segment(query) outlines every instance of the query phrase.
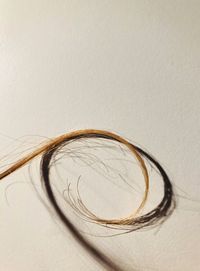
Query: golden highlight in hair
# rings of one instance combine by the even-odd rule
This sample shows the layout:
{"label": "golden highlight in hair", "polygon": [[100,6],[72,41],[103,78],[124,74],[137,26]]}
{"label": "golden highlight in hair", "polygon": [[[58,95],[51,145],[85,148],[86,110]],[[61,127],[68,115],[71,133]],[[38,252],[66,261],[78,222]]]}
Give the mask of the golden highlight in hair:
{"label": "golden highlight in hair", "polygon": [[[60,151],[60,149],[71,142],[84,138],[90,139],[91,138],[99,138],[117,142],[126,146],[135,157],[141,169],[144,178],[145,188],[143,197],[139,206],[136,211],[132,212],[129,216],[121,218],[107,219],[100,218],[95,215],[86,208],[82,211],[85,212],[87,217],[97,224],[109,226],[116,228],[117,226],[124,227],[127,232],[129,232],[149,226],[155,225],[164,221],[173,211],[175,204],[172,185],[166,173],[160,164],[151,156],[146,152],[137,146],[134,145],[118,135],[108,131],[92,129],[88,129],[84,130],[79,130],[68,133],[49,140],[32,152],[24,157],[20,159],[7,169],[0,173],[0,181],[12,173],[21,168],[36,157],[42,154],[41,165],[41,175],[43,183],[44,183],[48,198],[58,216],[77,241],[99,262],[108,270],[122,271],[123,269],[119,265],[115,263],[85,238],[66,216],[58,204],[52,189],[50,178],[51,159]],[[148,197],[149,189],[149,177],[147,168],[144,159],[149,161],[159,172],[162,177],[164,186],[164,195],[160,203],[152,210],[146,214],[140,216],[138,215],[145,205]]]}

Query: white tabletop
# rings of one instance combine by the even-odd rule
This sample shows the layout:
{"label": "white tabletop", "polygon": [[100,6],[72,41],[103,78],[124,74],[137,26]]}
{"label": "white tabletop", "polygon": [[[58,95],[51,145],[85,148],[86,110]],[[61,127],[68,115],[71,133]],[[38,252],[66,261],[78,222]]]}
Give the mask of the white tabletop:
{"label": "white tabletop", "polygon": [[[13,147],[17,145],[20,158],[20,145],[24,149],[33,146],[30,139],[36,144],[46,137],[52,137],[77,129],[91,128],[104,129],[115,132],[130,139],[149,150],[164,166],[175,185],[178,203],[176,210],[160,229],[147,230],[113,238],[92,238],[91,240],[115,259],[124,264],[127,271],[136,266],[138,270],[179,271],[196,271],[200,266],[199,252],[200,248],[200,204],[199,200],[200,188],[200,157],[199,153],[200,117],[200,1],[144,1],[61,1],[31,1],[6,1],[0,0],[0,135],[2,152],[1,156],[7,154],[12,158]],[[30,179],[28,168],[24,168],[3,181],[0,188],[1,197],[0,204],[0,270],[9,271],[23,271],[102,270],[73,239],[51,216],[29,185]],[[40,182],[39,177],[33,176],[34,182]],[[37,162],[33,170],[39,169],[39,160]],[[3,158],[2,166],[6,165]]]}

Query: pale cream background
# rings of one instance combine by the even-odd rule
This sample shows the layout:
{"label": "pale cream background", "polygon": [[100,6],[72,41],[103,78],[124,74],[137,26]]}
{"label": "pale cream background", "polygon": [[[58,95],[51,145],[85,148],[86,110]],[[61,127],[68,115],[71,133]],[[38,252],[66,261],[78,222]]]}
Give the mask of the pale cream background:
{"label": "pale cream background", "polygon": [[[200,157],[199,152],[200,114],[200,1],[191,0],[107,1],[102,0],[68,1],[37,0],[19,1],[0,0],[0,97],[1,149],[14,142],[8,136],[16,138],[26,135],[54,136],[73,129],[86,128],[98,128],[111,130],[132,139],[144,146],[160,160],[167,170],[177,187],[186,192],[190,201],[180,197],[177,210],[156,235],[155,230],[138,233],[105,241],[98,241],[100,246],[106,247],[111,255],[120,261],[127,263],[127,270],[134,266],[141,270],[176,271],[195,271],[200,269],[200,205],[198,201],[200,192]],[[12,186],[8,194],[10,206],[6,205],[5,196],[6,181],[1,185],[0,214],[0,271],[22,271],[103,270],[95,264],[72,239],[69,234],[63,233],[29,187],[25,185]],[[10,177],[12,182],[28,180],[27,168]]]}

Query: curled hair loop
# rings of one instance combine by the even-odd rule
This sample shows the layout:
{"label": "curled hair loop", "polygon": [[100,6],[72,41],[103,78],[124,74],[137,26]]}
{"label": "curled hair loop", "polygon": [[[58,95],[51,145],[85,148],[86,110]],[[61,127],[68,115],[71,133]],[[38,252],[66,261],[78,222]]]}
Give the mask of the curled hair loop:
{"label": "curled hair loop", "polygon": [[[116,264],[97,248],[86,239],[66,216],[59,205],[53,192],[50,178],[51,160],[59,151],[63,147],[71,142],[84,138],[90,139],[91,138],[98,138],[118,142],[125,145],[135,157],[141,169],[144,179],[145,185],[145,189],[143,197],[137,211],[132,213],[127,217],[116,219],[107,219],[99,218],[95,216],[91,216],[91,220],[98,224],[107,226],[108,225],[114,228],[121,227],[125,229],[127,233],[133,231],[146,227],[156,225],[163,222],[172,212],[175,206],[175,203],[172,185],[170,180],[167,174],[161,165],[149,154],[137,146],[134,145],[123,138],[111,132],[100,130],[89,129],[87,130],[80,130],[65,134],[49,141],[41,147],[36,150],[17,162],[9,168],[0,174],[0,180],[4,178],[30,161],[38,155],[42,154],[41,165],[41,174],[48,198],[58,216],[77,241],[99,262],[108,270],[122,271],[123,269],[117,264]],[[143,215],[139,215],[147,200],[149,189],[149,175],[145,164],[144,159],[149,161],[159,172],[162,178],[164,186],[164,190],[163,197],[158,205],[151,211]]]}

